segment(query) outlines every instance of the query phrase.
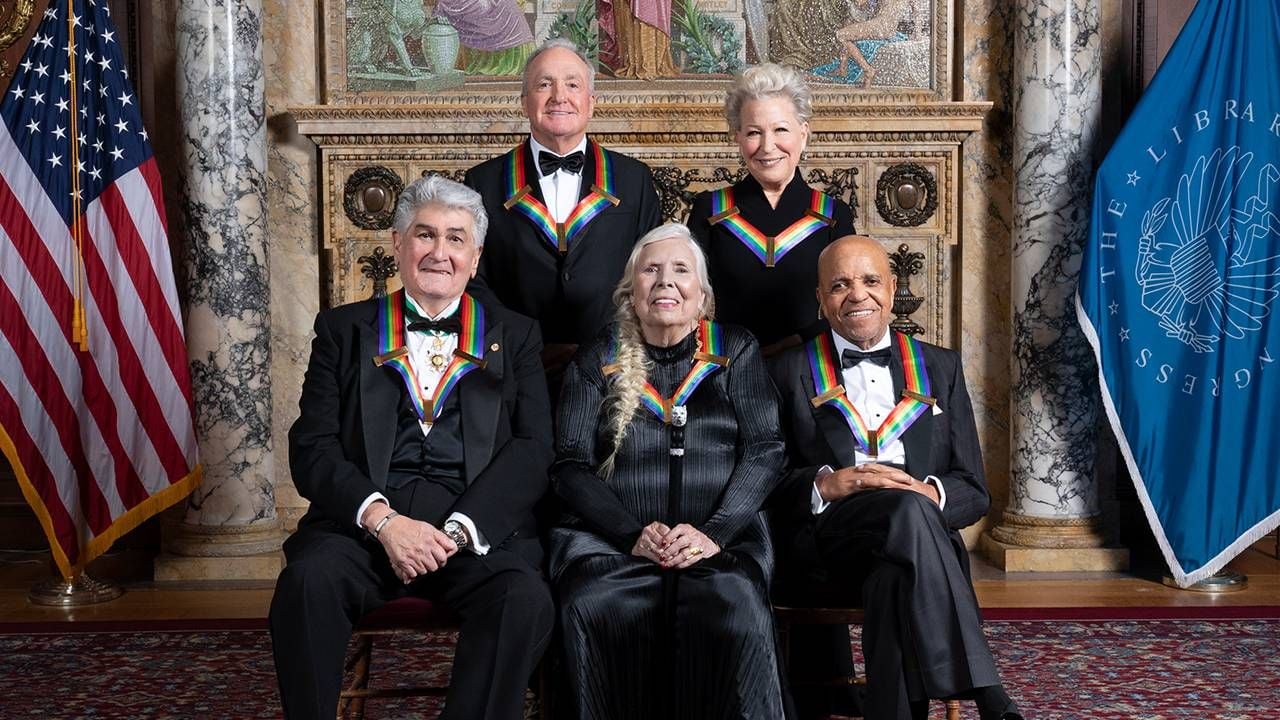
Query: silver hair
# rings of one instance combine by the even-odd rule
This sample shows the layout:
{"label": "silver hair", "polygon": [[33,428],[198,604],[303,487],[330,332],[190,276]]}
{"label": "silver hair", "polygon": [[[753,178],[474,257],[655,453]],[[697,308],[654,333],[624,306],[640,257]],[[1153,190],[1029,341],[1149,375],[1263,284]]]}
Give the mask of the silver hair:
{"label": "silver hair", "polygon": [[737,132],[741,126],[741,110],[747,101],[781,97],[791,100],[797,118],[803,123],[807,123],[813,115],[811,93],[800,72],[790,67],[772,63],[765,63],[747,69],[737,76],[727,93],[724,105],[724,113],[730,132]]}
{"label": "silver hair", "polygon": [[630,426],[639,404],[652,363],[646,353],[639,320],[631,300],[634,283],[633,275],[638,258],[645,247],[654,243],[671,239],[681,239],[687,243],[694,257],[694,269],[704,295],[703,303],[699,310],[699,318],[712,319],[714,315],[714,301],[705,254],[686,226],[679,223],[669,223],[649,231],[637,241],[628,260],[621,280],[613,293],[618,336],[616,364],[619,370],[613,377],[605,404],[607,411],[606,421],[611,441],[609,453],[600,464],[599,473],[604,477],[611,475],[618,452]]}
{"label": "silver hair", "polygon": [[521,76],[521,98],[528,94],[529,69],[540,55],[553,48],[562,48],[571,51],[583,62],[587,69],[587,80],[589,93],[594,93],[594,81],[596,73],[596,68],[594,63],[573,41],[563,37],[548,38],[531,54],[527,58]]}
{"label": "silver hair", "polygon": [[467,211],[473,218],[473,236],[478,247],[483,247],[488,227],[488,219],[481,196],[471,188],[437,174],[430,174],[411,183],[399,194],[394,215],[393,226],[401,235],[406,234],[418,210],[427,205],[438,204],[451,209]]}

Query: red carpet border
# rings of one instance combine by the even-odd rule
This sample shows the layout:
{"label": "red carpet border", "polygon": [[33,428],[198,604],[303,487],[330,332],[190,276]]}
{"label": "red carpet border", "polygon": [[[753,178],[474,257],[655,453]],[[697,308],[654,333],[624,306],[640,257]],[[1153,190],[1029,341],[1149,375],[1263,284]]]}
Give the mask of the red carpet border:
{"label": "red carpet border", "polygon": [[[986,629],[1010,692],[1032,720],[1271,720],[1280,717],[1280,619],[1241,618],[1221,620],[989,620]],[[0,719],[24,718],[279,718],[269,636],[262,630],[157,631],[146,628],[130,632],[20,633],[8,625],[0,636]],[[444,681],[453,650],[451,635],[432,634],[425,641],[409,638],[382,639],[374,657],[374,685]],[[370,702],[366,717],[401,720],[436,717],[436,700],[413,698]],[[977,714],[966,706],[963,718],[973,720]]]}

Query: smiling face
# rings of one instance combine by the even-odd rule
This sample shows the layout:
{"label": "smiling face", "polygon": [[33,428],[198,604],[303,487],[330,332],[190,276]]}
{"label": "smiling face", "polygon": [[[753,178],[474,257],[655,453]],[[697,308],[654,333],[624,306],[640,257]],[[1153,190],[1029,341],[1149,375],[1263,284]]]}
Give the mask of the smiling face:
{"label": "smiling face", "polygon": [[833,243],[824,250],[819,260],[817,298],[824,316],[836,332],[860,348],[868,349],[881,339],[887,331],[892,314],[893,297],[896,290],[896,277],[892,275],[887,255],[878,242],[871,238],[862,236],[846,236]]}
{"label": "smiling face", "polygon": [[[696,260],[692,249],[686,240],[676,237],[651,243],[641,249],[634,266],[631,302],[646,337],[652,343],[658,336],[673,342],[683,337],[701,317],[706,300],[696,269]],[[654,344],[670,344],[668,341]]]}
{"label": "smiling face", "polygon": [[765,189],[778,190],[790,182],[807,143],[809,132],[808,124],[798,118],[792,101],[783,95],[746,101],[742,106],[739,117],[739,128],[735,133],[735,139],[748,171]]}
{"label": "smiling face", "polygon": [[540,53],[529,66],[525,78],[526,86],[522,100],[525,113],[529,120],[531,133],[538,142],[557,153],[567,153],[577,146],[584,136],[594,108],[594,101],[589,82],[589,69],[575,53],[565,48],[554,47]]}
{"label": "smiling face", "polygon": [[437,314],[463,293],[469,280],[475,275],[481,251],[473,235],[474,219],[468,211],[449,207],[436,203],[430,203],[417,209],[405,232],[393,231],[393,243],[401,280],[407,292],[429,313]]}

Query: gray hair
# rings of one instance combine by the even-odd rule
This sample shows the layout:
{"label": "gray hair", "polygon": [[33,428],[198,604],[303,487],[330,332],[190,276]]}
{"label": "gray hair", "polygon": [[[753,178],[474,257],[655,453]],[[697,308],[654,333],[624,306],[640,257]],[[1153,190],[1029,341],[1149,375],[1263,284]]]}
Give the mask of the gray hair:
{"label": "gray hair", "polygon": [[645,247],[654,243],[671,239],[680,239],[687,243],[694,257],[694,268],[704,295],[704,301],[700,311],[700,318],[712,319],[714,315],[714,301],[705,254],[686,226],[678,223],[669,223],[649,231],[635,243],[622,277],[613,294],[618,337],[618,350],[615,362],[619,370],[612,378],[608,395],[605,400],[607,429],[609,435],[608,452],[598,468],[599,475],[606,478],[612,474],[619,449],[627,434],[640,401],[652,363],[647,355],[639,322],[630,298],[634,284],[633,275],[638,258]]}
{"label": "gray hair", "polygon": [[727,93],[724,106],[724,113],[730,132],[737,132],[741,126],[741,109],[748,101],[780,97],[790,100],[796,115],[802,123],[807,123],[812,116],[812,98],[811,93],[801,74],[793,68],[773,63],[765,63],[747,69],[737,76]]}
{"label": "gray hair", "polygon": [[399,194],[394,215],[393,226],[401,235],[406,234],[418,210],[427,205],[436,204],[455,210],[461,210],[470,213],[473,219],[473,236],[478,247],[483,247],[488,227],[488,219],[481,196],[471,188],[437,174],[430,174],[412,182]]}
{"label": "gray hair", "polygon": [[562,37],[554,37],[546,40],[531,54],[527,58],[521,76],[521,96],[524,97],[528,92],[529,70],[536,59],[545,52],[554,48],[561,48],[571,51],[583,62],[587,69],[587,80],[589,93],[594,93],[594,81],[596,73],[595,63],[572,40]]}

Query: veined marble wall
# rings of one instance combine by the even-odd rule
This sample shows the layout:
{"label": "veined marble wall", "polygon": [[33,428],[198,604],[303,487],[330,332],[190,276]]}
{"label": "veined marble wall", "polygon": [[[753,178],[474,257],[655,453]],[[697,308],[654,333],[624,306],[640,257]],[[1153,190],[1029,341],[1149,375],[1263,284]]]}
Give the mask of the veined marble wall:
{"label": "veined marble wall", "polygon": [[319,274],[319,217],[315,207],[319,183],[316,148],[309,139],[297,135],[287,107],[319,103],[318,69],[321,50],[316,31],[320,4],[279,0],[264,0],[263,59],[266,75],[266,100],[268,124],[268,235],[271,245],[272,367],[272,425],[275,442],[276,503],[287,530],[293,529],[307,505],[297,494],[289,474],[287,433],[298,412],[298,399],[309,355],[312,324],[322,296]]}
{"label": "veined marble wall", "polygon": [[[963,189],[963,235],[955,268],[960,294],[960,346],[969,390],[972,397],[994,509],[1004,507],[1009,493],[1010,462],[1010,362],[1011,358],[1010,301],[1010,254],[1013,219],[1012,122],[1013,5],[1009,0],[966,0],[956,11],[962,14],[963,45],[957,50],[962,58],[963,100],[985,100],[995,103],[981,131],[969,137],[964,146]],[[992,520],[993,514],[964,533],[970,544]]]}

